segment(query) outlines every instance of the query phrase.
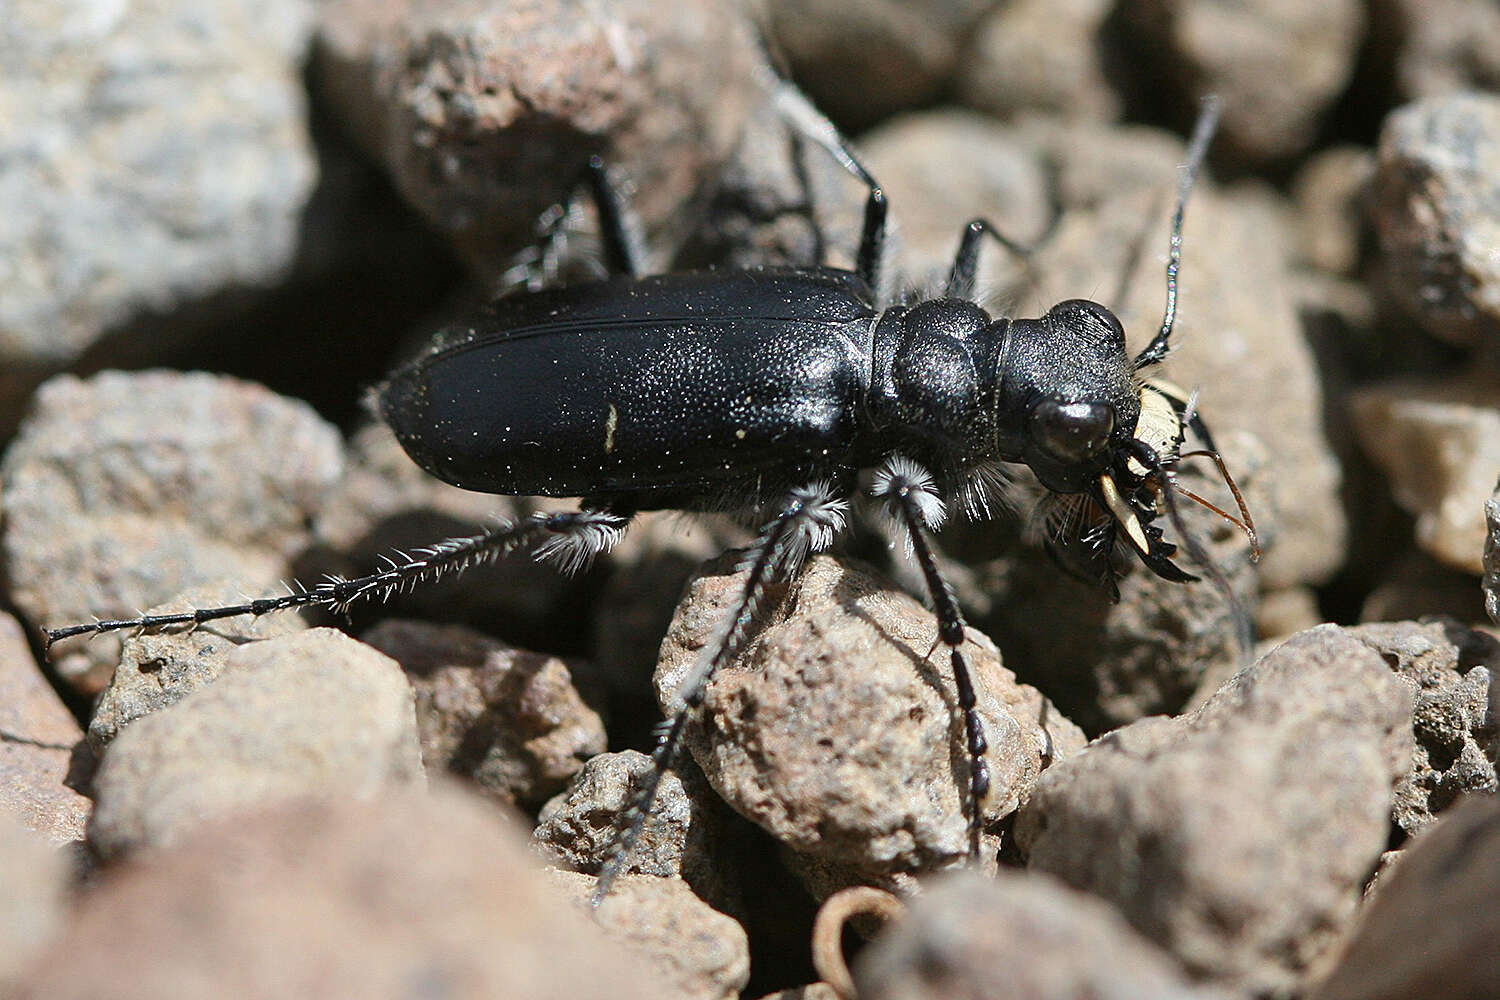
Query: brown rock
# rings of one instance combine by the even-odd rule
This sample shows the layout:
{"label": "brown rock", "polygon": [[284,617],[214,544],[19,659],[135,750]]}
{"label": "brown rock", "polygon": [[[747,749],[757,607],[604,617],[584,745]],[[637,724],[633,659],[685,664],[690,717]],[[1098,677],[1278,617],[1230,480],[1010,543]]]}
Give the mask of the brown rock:
{"label": "brown rock", "polygon": [[1209,977],[1230,988],[1260,993],[1294,988],[1310,965],[1333,944],[1388,841],[1392,790],[1411,768],[1410,693],[1368,646],[1332,625],[1297,635],[1236,676],[1197,712],[1177,719],[1147,719],[1112,733],[1047,772],[1017,821],[1016,837],[1031,866],[1115,903],[1134,927],[1178,957],[1196,977]]}
{"label": "brown rock", "polygon": [[64,850],[23,826],[7,804],[0,808],[0,994],[10,996],[20,973],[35,953],[48,943],[64,922],[69,872],[68,858]]}
{"label": "brown rock", "polygon": [[1032,110],[1100,121],[1116,120],[1121,110],[1121,99],[1106,79],[1101,28],[1113,7],[1105,0],[1070,0],[1066,3],[1029,0],[997,5],[978,26],[970,46],[960,64],[956,86],[961,102],[1005,119]]}
{"label": "brown rock", "polygon": [[937,879],[911,903],[908,914],[873,943],[855,962],[856,983],[861,1000],[916,1000],[965,997],[997,1000],[1071,1000],[1082,997],[1110,1000],[1145,997],[1207,999],[1220,994],[1194,986],[1174,959],[1134,931],[1111,906],[1042,875],[1005,873],[991,880],[970,872],[954,872]]}
{"label": "brown rock", "polygon": [[657,996],[687,1000],[735,1000],[749,980],[750,964],[749,944],[744,929],[733,919],[709,907],[679,879],[630,874],[619,879],[597,909],[590,910],[589,905],[597,880],[577,872],[550,871],[552,884],[597,921],[604,934],[657,970]]}
{"label": "brown rock", "polygon": [[[304,404],[278,397],[258,385],[206,374],[106,372],[85,380],[60,375],[39,390],[31,414],[0,468],[0,506],[5,522],[3,543],[12,598],[31,621],[52,626],[130,615],[201,584],[230,578],[249,591],[275,592],[289,574],[288,560],[308,543],[307,520],[343,467],[339,433]],[[86,692],[101,690],[119,660],[119,637],[103,636],[89,643],[79,638],[55,645],[52,658],[59,674]]]}
{"label": "brown rock", "polygon": [[[204,828],[170,852],[157,853],[122,869],[85,898],[64,936],[34,966],[18,996],[25,998],[198,998],[204,996],[410,998],[414,993],[459,998],[523,997],[544,1000],[657,997],[655,974],[620,949],[548,886],[519,842],[519,834],[488,805],[446,789],[431,796],[407,791],[362,804],[350,801],[290,802]],[[123,740],[161,715],[134,726]]]}
{"label": "brown rock", "polygon": [[313,795],[372,796],[388,783],[421,783],[423,774],[410,686],[394,661],[332,629],[318,629],[234,648],[219,678],[172,706],[138,720],[113,741],[96,777],[96,808],[89,824],[89,838],[101,855],[114,856],[146,845],[176,844],[206,819],[243,811],[270,801]]}
{"label": "brown rock", "polygon": [[[956,864],[969,847],[959,793],[968,771],[954,740],[957,725],[948,656],[935,652],[936,620],[910,597],[887,589],[865,570],[825,557],[814,557],[795,587],[774,589],[764,604],[761,629],[736,662],[721,669],[708,687],[699,724],[690,729],[689,746],[712,786],[731,806],[793,849],[877,875]],[[986,824],[993,824],[1027,798],[1046,759],[1066,758],[1082,745],[1082,735],[1032,688],[1016,683],[987,639],[971,630],[963,651],[980,692],[979,711],[988,739],[993,788],[985,809]],[[658,697],[667,712],[678,707],[678,685],[737,597],[744,577],[711,567],[693,582],[665,641],[656,679]]]}
{"label": "brown rock", "polygon": [[1430,98],[1404,107],[1388,116],[1382,129],[1372,190],[1372,213],[1390,289],[1433,336],[1463,344],[1500,337],[1500,258],[1491,252],[1500,244],[1500,96],[1472,93]]}
{"label": "brown rock", "polygon": [[[662,777],[651,812],[622,871],[664,878],[682,878],[701,897],[723,912],[738,912],[743,906],[736,871],[719,858],[724,822],[721,803],[714,797],[696,764],[687,759]],[[542,806],[532,839],[555,864],[596,876],[616,851],[626,816],[652,766],[650,756],[634,751],[601,754],[588,761],[567,790]]]}
{"label": "brown rock", "polygon": [[[900,231],[900,255],[889,266],[898,265],[908,287],[938,289],[952,267],[964,227],[976,216],[988,219],[1007,237],[1023,245],[1035,243],[1047,227],[1052,210],[1047,181],[1034,145],[1023,140],[1016,131],[974,112],[948,110],[906,114],[862,136],[860,147],[865,162],[887,194]],[[1019,261],[992,243],[981,253],[978,288],[1005,289],[1015,285],[1020,272]]]}
{"label": "brown rock", "polygon": [[[121,661],[96,704],[88,725],[89,746],[99,756],[122,729],[140,717],[176,703],[191,692],[212,682],[223,670],[232,649],[245,643],[305,630],[307,624],[297,614],[283,613],[258,619],[249,617],[228,618],[187,629],[181,628],[137,634],[127,633],[122,642]],[[163,614],[243,602],[244,596],[237,586],[226,582],[196,587],[173,600],[146,610],[148,614]]]}
{"label": "brown rock", "polygon": [[459,626],[388,620],[361,636],[363,641],[398,661],[413,686],[424,766],[431,772],[442,770],[472,778],[481,788],[500,801],[533,807],[561,790],[589,757],[603,752],[607,743],[601,717],[585,703],[575,686],[569,664],[559,658],[525,651]]}
{"label": "brown rock", "polygon": [[1494,945],[1500,937],[1500,912],[1493,903],[1500,890],[1500,800],[1489,794],[1470,798],[1416,839],[1379,883],[1336,967],[1309,995],[1312,1000],[1411,1000],[1430,997],[1473,1000],[1500,995],[1500,952]]}
{"label": "brown rock", "polygon": [[1423,550],[1454,568],[1476,575],[1481,573],[1485,537],[1484,504],[1492,491],[1494,473],[1500,462],[1500,383],[1479,372],[1460,380],[1391,382],[1359,390],[1351,399],[1353,421],[1363,447],[1390,477],[1392,490],[1399,505],[1417,517],[1416,541]]}
{"label": "brown rock", "polygon": [[1128,52],[1138,62],[1149,59],[1145,78],[1176,90],[1192,88],[1181,100],[1185,105],[1201,94],[1214,93],[1223,98],[1222,154],[1255,162],[1283,160],[1303,151],[1317,138],[1322,117],[1347,88],[1358,57],[1365,26],[1365,7],[1353,0],[1308,5],[1292,0],[1262,0],[1228,5],[1200,0],[1150,0],[1120,8],[1135,34]]}
{"label": "brown rock", "polygon": [[1500,642],[1485,633],[1474,631],[1453,620],[1365,624],[1347,631],[1380,654],[1412,692],[1415,747],[1411,769],[1397,787],[1393,820],[1408,836],[1421,830],[1463,796],[1498,790],[1495,759],[1500,749],[1500,721],[1489,716],[1493,675],[1500,666]]}
{"label": "brown rock", "polygon": [[636,188],[632,204],[653,237],[683,236],[684,205],[697,193],[702,179],[729,158],[752,105],[759,54],[739,7],[719,0],[670,7],[639,0],[589,8],[553,0],[495,5],[475,0],[385,5],[344,0],[319,7],[326,98],[351,122],[357,140],[381,160],[404,196],[432,226],[447,236],[479,274],[495,279],[510,255],[535,244],[537,223],[545,211],[571,194],[590,155],[604,152]]}
{"label": "brown rock", "polygon": [[930,103],[954,70],[975,23],[993,5],[991,0],[963,0],[916,3],[888,0],[765,0],[767,30],[790,65],[791,74],[816,103],[847,131],[858,131],[895,112]]}
{"label": "brown rock", "polygon": [[17,620],[0,611],[0,809],[13,815],[23,826],[56,844],[82,840],[92,803],[68,785],[73,756],[82,739],[81,728],[39,670]]}

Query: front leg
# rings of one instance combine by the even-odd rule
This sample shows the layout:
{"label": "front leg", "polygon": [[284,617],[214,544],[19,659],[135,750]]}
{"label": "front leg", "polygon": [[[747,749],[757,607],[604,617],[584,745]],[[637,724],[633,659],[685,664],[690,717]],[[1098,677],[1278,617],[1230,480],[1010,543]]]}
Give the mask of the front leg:
{"label": "front leg", "polygon": [[944,503],[934,489],[933,477],[923,466],[900,456],[890,456],[877,474],[870,493],[882,500],[891,519],[904,530],[927,585],[939,626],[938,641],[949,648],[959,707],[963,715],[965,749],[969,763],[969,780],[967,802],[971,859],[978,861],[984,802],[989,793],[991,781],[985,754],[989,748],[977,708],[978,697],[968,666],[960,650],[965,637],[965,622],[951,588],[940,572],[925,532],[940,527],[945,515]]}

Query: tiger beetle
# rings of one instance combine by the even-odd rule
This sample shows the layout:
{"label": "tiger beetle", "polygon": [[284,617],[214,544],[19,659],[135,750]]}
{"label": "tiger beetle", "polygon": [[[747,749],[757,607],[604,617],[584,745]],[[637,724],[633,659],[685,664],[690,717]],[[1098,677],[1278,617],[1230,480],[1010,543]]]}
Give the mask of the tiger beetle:
{"label": "tiger beetle", "polygon": [[[776,97],[790,124],[829,152],[868,189],[855,267],[765,267],[645,276],[604,165],[596,158],[584,173],[599,211],[606,261],[617,275],[601,281],[503,296],[466,321],[444,329],[378,390],[379,413],[417,464],[446,483],[485,493],[583,498],[577,511],[540,514],[416,551],[365,577],[329,579],[311,589],[228,606],[45,629],[45,641],[123,629],[149,629],[315,605],[338,611],[420,581],[523,550],[575,570],[616,543],[637,511],[731,511],[757,520],[762,529],[739,563],[744,576],[729,614],[680,686],[677,712],[659,728],[651,772],[631,806],[594,896],[597,905],[627,862],[654,804],[660,781],[682,753],[685,728],[715,672],[741,652],[769,584],[796,576],[809,553],[825,548],[844,527],[850,502],[862,489],[882,507],[921,571],[952,666],[968,770],[964,801],[971,855],[977,855],[989,774],[974,682],[960,650],[966,622],[927,538],[954,505],[984,517],[1000,464],[1021,462],[1049,490],[1086,511],[1053,547],[1061,562],[1114,590],[1117,548],[1169,581],[1191,581],[1156,521],[1165,515],[1190,556],[1227,592],[1227,584],[1183,526],[1175,494],[1199,501],[1255,537],[1248,514],[1188,394],[1147,373],[1166,358],[1175,317],[1184,210],[1217,122],[1217,101],[1205,100],[1181,170],[1166,267],[1167,305],[1159,331],[1134,359],[1127,354],[1122,324],[1106,306],[1082,298],[1060,302],[1038,319],[993,318],[974,301],[977,264],[985,235],[1015,253],[1025,252],[982,218],[965,226],[942,295],[923,301],[880,301],[887,196],[830,123],[788,85]],[[1189,428],[1202,440],[1240,506],[1238,520],[1177,485],[1175,472]]]}

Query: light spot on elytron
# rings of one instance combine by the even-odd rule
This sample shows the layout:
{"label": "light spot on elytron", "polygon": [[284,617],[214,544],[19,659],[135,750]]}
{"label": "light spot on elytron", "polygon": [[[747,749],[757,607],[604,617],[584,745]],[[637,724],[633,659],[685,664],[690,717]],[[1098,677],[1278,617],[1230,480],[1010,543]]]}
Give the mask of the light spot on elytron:
{"label": "light spot on elytron", "polygon": [[746,437],[746,430],[742,428],[735,431],[735,435],[738,440],[744,440]]}
{"label": "light spot on elytron", "polygon": [[606,432],[604,444],[604,450],[606,454],[611,453],[614,447],[614,439],[618,421],[618,415],[616,407],[611,403],[608,406],[608,414],[606,424]]}

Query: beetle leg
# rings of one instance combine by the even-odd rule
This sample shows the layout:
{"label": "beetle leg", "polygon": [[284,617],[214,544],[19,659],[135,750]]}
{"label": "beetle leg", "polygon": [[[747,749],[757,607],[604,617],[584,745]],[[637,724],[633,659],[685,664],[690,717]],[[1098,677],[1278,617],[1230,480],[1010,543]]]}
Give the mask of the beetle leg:
{"label": "beetle leg", "polygon": [[586,170],[589,188],[596,205],[607,266],[611,274],[637,278],[643,275],[643,255],[639,239],[630,227],[624,200],[612,180],[602,157],[595,155],[590,158]]}
{"label": "beetle leg", "polygon": [[313,587],[241,604],[116,620],[104,620],[42,631],[48,648],[59,639],[129,629],[152,629],[176,625],[193,625],[237,616],[257,616],[298,607],[322,607],[341,613],[357,602],[372,598],[384,599],[402,588],[499,559],[522,547],[536,547],[540,558],[553,557],[574,568],[612,545],[630,518],[601,509],[545,514],[539,513],[515,522],[504,522],[476,535],[447,539],[426,547],[385,557],[385,567],[376,573],[354,578],[330,577]]}
{"label": "beetle leg", "polygon": [[748,572],[733,609],[681,683],[676,697],[682,705],[661,728],[652,755],[652,768],[621,818],[625,824],[601,870],[591,903],[596,907],[603,902],[616,878],[626,868],[654,804],[663,774],[672,769],[682,750],[683,737],[690,714],[701,706],[708,683],[716,671],[742,651],[767,587],[776,578],[797,574],[807,553],[826,546],[844,525],[847,502],[833,497],[831,487],[824,482],[793,491],[784,507],[762,530],[755,543],[745,551],[736,572]]}
{"label": "beetle leg", "polygon": [[887,228],[888,201],[880,185],[854,154],[847,141],[832,122],[812,105],[797,87],[784,81],[777,81],[773,86],[773,96],[777,110],[789,125],[826,150],[851,174],[867,187],[868,191],[855,270],[882,302],[887,300],[880,285]]}
{"label": "beetle leg", "polygon": [[969,771],[967,805],[971,858],[978,860],[984,802],[990,791],[990,773],[984,756],[988,746],[977,708],[977,695],[969,669],[960,649],[965,637],[965,622],[951,588],[940,572],[925,533],[941,524],[944,514],[943,505],[934,488],[931,475],[918,464],[900,457],[891,457],[878,473],[870,492],[883,499],[890,517],[906,531],[913,554],[924,576],[939,624],[938,640],[949,649],[959,708],[962,712]]}

